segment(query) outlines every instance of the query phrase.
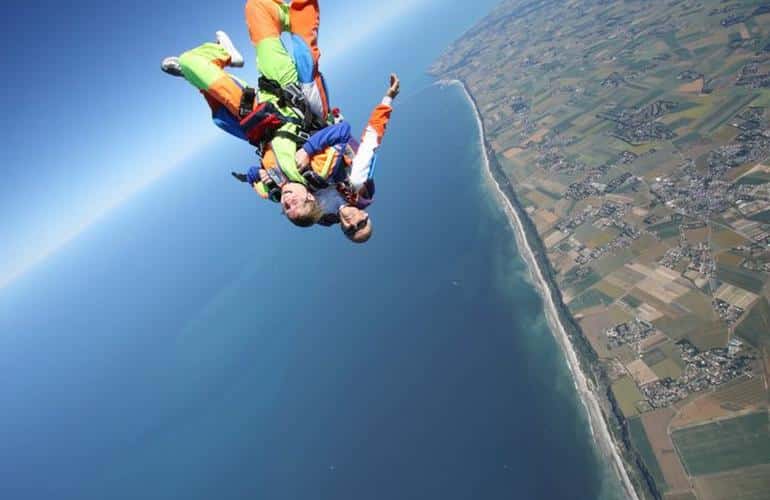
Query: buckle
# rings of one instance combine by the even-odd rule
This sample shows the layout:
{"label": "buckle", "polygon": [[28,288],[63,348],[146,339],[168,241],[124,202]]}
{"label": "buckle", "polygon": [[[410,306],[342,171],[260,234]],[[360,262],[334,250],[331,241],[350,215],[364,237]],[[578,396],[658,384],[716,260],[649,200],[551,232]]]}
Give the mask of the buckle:
{"label": "buckle", "polygon": [[239,108],[239,113],[241,120],[247,116],[252,112],[254,108],[254,104],[256,97],[256,90],[250,87],[245,87],[243,91]]}
{"label": "buckle", "polygon": [[309,166],[304,168],[301,172],[301,174],[306,181],[308,182],[309,186],[316,190],[324,189],[329,187],[328,181],[325,180],[310,167]]}
{"label": "buckle", "polygon": [[303,108],[306,100],[301,88],[297,83],[291,83],[284,87],[284,93],[287,97],[292,107]]}

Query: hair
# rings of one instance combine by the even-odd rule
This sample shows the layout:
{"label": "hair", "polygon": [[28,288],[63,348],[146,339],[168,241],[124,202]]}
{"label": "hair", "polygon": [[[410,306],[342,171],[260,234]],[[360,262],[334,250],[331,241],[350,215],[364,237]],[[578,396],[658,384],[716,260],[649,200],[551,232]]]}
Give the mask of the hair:
{"label": "hair", "polygon": [[288,219],[295,225],[299,227],[309,227],[315,225],[322,218],[323,214],[322,209],[316,200],[306,200],[303,207],[304,212],[293,218]]}
{"label": "hair", "polygon": [[348,239],[352,242],[360,244],[367,242],[371,238],[373,231],[373,227],[371,221],[369,221],[366,226],[355,233],[351,235],[345,234]]}

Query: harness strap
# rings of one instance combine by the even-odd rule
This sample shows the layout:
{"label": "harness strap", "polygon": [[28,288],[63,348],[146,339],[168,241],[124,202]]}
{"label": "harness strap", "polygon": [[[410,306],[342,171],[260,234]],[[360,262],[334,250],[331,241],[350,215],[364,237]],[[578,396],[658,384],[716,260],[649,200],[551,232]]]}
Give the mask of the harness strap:
{"label": "harness strap", "polygon": [[288,139],[293,141],[297,144],[298,148],[303,146],[306,143],[310,136],[310,134],[301,130],[298,130],[297,133],[290,132],[286,130],[278,130],[274,132],[273,137],[279,137]]}
{"label": "harness strap", "polygon": [[248,87],[244,87],[239,108],[239,115],[240,119],[242,119],[249,115],[253,110],[256,97],[256,92],[254,88]]}
{"label": "harness strap", "polygon": [[309,186],[315,190],[320,190],[325,189],[329,187],[329,182],[320,175],[314,171],[312,167],[307,166],[299,172],[307,182]]}
{"label": "harness strap", "polygon": [[300,86],[296,83],[291,83],[284,87],[277,81],[261,76],[258,81],[258,85],[259,89],[277,96],[279,100],[278,104],[282,107],[289,107],[302,119],[301,128],[305,131],[310,132],[322,129],[325,125],[313,115],[310,105],[307,100]]}

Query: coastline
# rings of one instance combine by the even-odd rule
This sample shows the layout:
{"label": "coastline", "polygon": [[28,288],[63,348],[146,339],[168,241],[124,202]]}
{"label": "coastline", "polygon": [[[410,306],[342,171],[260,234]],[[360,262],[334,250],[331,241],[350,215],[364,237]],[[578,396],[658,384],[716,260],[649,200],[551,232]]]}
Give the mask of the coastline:
{"label": "coastline", "polygon": [[607,423],[597,392],[582,369],[580,359],[563,322],[560,310],[554,297],[561,297],[560,292],[552,288],[554,284],[545,278],[546,274],[533,249],[533,244],[529,241],[522,219],[526,214],[521,213],[517,202],[507,195],[492,170],[490,155],[494,154],[486,139],[485,129],[478,106],[464,82],[452,78],[452,80],[439,80],[439,84],[454,85],[459,86],[474,111],[479,133],[479,140],[483,154],[483,161],[488,178],[492,181],[509,217],[521,255],[528,269],[533,282],[544,302],[544,311],[551,331],[564,352],[568,366],[581,401],[587,412],[591,432],[599,447],[609,460],[622,485],[627,498],[640,500],[629,474],[618,443],[614,440]]}

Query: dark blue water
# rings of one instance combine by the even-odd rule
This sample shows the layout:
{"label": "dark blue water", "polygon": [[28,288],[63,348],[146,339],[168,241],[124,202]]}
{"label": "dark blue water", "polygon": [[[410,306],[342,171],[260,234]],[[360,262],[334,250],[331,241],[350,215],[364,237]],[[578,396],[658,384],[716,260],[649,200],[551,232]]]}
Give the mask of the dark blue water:
{"label": "dark blue water", "polygon": [[0,296],[0,498],[17,499],[409,499],[590,499],[613,496],[614,482],[606,483],[606,468],[596,457],[590,435],[562,357],[545,324],[540,300],[529,284],[504,215],[493,200],[481,170],[474,119],[459,90],[431,87],[401,102],[379,161],[377,201],[371,212],[376,234],[366,246],[352,246],[334,229],[301,230],[277,221],[278,209],[259,200],[230,179],[221,165],[239,165],[247,154],[226,140],[125,205]]}

